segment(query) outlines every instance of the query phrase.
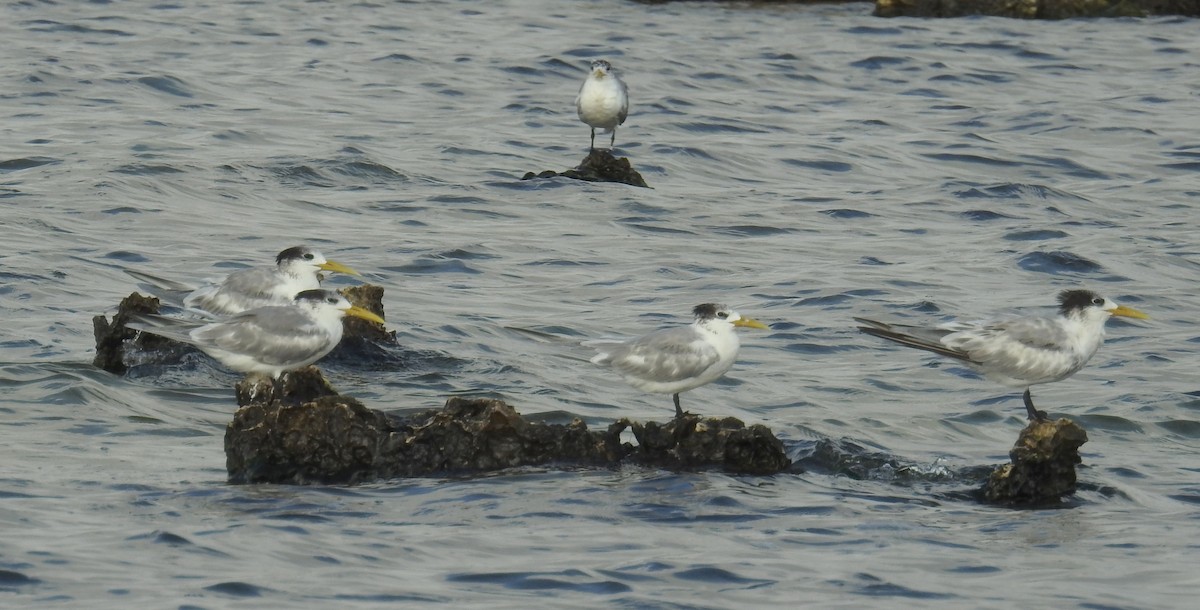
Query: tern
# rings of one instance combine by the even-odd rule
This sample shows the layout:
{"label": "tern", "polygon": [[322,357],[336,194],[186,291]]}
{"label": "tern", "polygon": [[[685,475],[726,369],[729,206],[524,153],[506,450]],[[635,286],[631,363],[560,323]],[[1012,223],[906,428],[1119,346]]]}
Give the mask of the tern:
{"label": "tern", "polygon": [[333,291],[316,289],[303,291],[296,295],[291,305],[273,305],[246,310],[221,320],[207,323],[148,315],[142,315],[127,323],[127,327],[193,345],[231,369],[244,373],[264,373],[277,380],[285,372],[299,369],[317,361],[329,353],[340,342],[343,332],[342,317],[351,316],[382,324],[383,318],[365,309],[351,305],[345,297]]}
{"label": "tern", "polygon": [[326,259],[318,250],[305,246],[294,246],[277,254],[274,267],[256,267],[236,271],[223,278],[208,280],[206,284],[197,288],[137,271],[125,270],[134,277],[153,284],[167,293],[159,296],[194,312],[210,317],[221,317],[264,306],[290,304],[299,292],[320,288],[320,271],[338,272],[358,276],[356,271],[340,263]]}
{"label": "tern", "polygon": [[597,128],[605,129],[604,133],[611,133],[610,147],[615,146],[615,129],[624,122],[628,115],[629,107],[628,87],[616,73],[609,62],[604,60],[594,60],[591,64],[591,69],[575,100],[578,118],[591,127],[591,150],[595,149],[594,142]]}
{"label": "tern", "polygon": [[629,385],[646,392],[672,394],[677,419],[683,416],[679,394],[711,382],[721,377],[732,367],[740,346],[735,327],[769,329],[766,325],[754,319],[746,318],[724,305],[710,303],[696,306],[693,310],[694,322],[689,326],[664,329],[627,341],[590,340],[584,344],[600,352],[590,360],[594,364],[610,367],[620,374]]}
{"label": "tern", "polygon": [[989,379],[1006,386],[1024,388],[1023,399],[1030,420],[1046,422],[1047,414],[1034,408],[1029,386],[1063,380],[1081,370],[1103,344],[1106,320],[1114,316],[1147,319],[1147,315],[1135,309],[1119,305],[1091,291],[1078,289],[1063,291],[1058,296],[1058,314],[1051,317],[1024,317],[981,323],[954,323],[937,327],[925,327],[888,323],[862,318],[853,318],[864,326],[857,327],[862,332],[913,348],[925,350],[963,362]]}

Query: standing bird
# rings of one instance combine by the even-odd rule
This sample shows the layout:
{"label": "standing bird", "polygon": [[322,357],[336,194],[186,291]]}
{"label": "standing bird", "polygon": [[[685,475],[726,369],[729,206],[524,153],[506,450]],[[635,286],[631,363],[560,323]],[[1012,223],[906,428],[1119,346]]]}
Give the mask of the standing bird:
{"label": "standing bird", "polygon": [[167,291],[159,297],[210,317],[222,317],[263,306],[290,304],[298,292],[320,288],[320,271],[339,272],[354,275],[359,274],[349,267],[327,259],[318,251],[306,246],[296,246],[284,250],[277,255],[275,267],[257,267],[236,271],[221,279],[210,280],[203,286],[195,288],[138,271],[125,270],[131,275]]}
{"label": "standing bird", "polygon": [[1029,386],[1063,380],[1081,370],[1103,343],[1106,321],[1113,316],[1147,319],[1147,315],[1132,308],[1121,306],[1088,290],[1065,290],[1058,295],[1059,313],[1053,317],[1024,317],[984,323],[956,323],[932,328],[887,323],[861,318],[853,318],[866,326],[857,327],[862,332],[910,347],[925,350],[962,361],[991,380],[1007,386],[1025,388],[1023,398],[1029,420],[1046,421],[1047,415],[1034,407]]}
{"label": "standing bird", "polygon": [[677,418],[683,417],[679,394],[683,392],[709,383],[719,378],[729,370],[734,363],[740,344],[734,327],[768,328],[765,324],[749,318],[744,318],[727,306],[709,303],[696,306],[693,310],[695,320],[690,326],[659,330],[630,341],[589,341],[584,344],[595,348],[599,353],[590,360],[594,364],[612,367],[633,387],[647,392],[672,394]]}
{"label": "standing bird", "polygon": [[324,357],[340,342],[343,332],[342,317],[352,316],[383,324],[384,319],[368,310],[351,305],[345,297],[329,290],[316,289],[299,292],[290,305],[274,305],[246,310],[224,319],[208,323],[145,315],[127,323],[128,327],[193,345],[231,369],[245,373],[256,372],[270,375],[277,380],[285,372],[302,368]]}
{"label": "standing bird", "polygon": [[617,126],[623,124],[628,115],[629,107],[628,88],[622,79],[617,75],[608,61],[602,60],[594,60],[587,78],[582,85],[575,101],[579,119],[591,127],[591,150],[595,149],[594,142],[597,128],[605,129],[604,133],[612,133],[610,147],[615,146],[615,134]]}

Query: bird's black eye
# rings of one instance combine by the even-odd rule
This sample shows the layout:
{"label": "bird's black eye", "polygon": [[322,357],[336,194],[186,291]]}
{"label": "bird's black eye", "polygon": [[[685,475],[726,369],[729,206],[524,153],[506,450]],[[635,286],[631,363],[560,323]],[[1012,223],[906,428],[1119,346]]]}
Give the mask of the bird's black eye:
{"label": "bird's black eye", "polygon": [[1105,298],[1097,297],[1092,300],[1092,304],[1098,306],[1103,306],[1105,302]]}
{"label": "bird's black eye", "polygon": [[304,259],[309,260],[313,260],[314,258],[314,254],[312,253],[305,253],[303,256]]}
{"label": "bird's black eye", "polygon": [[332,304],[337,304],[339,300],[335,297],[328,297],[326,300],[327,303]]}
{"label": "bird's black eye", "polygon": [[729,313],[724,311],[722,311],[717,313],[717,317],[721,319],[726,319],[729,317]]}

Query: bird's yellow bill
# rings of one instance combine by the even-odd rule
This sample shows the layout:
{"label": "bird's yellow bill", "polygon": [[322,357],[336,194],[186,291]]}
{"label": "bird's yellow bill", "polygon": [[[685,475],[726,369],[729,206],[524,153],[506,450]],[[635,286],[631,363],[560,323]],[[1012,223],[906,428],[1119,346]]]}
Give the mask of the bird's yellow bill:
{"label": "bird's yellow bill", "polygon": [[360,275],[358,272],[349,267],[333,261],[327,261],[317,266],[322,270],[334,272],[338,272],[351,275]]}
{"label": "bird's yellow bill", "polygon": [[1119,306],[1110,312],[1112,316],[1119,316],[1140,319],[1147,319],[1150,317],[1142,312],[1132,308],[1123,306]]}
{"label": "bird's yellow bill", "polygon": [[353,306],[345,312],[347,316],[351,316],[366,320],[380,324],[385,324],[385,319],[366,309],[357,306]]}
{"label": "bird's yellow bill", "polygon": [[769,329],[769,327],[763,323],[753,319],[747,318],[741,318],[733,322],[733,325],[737,327],[746,327],[760,329]]}

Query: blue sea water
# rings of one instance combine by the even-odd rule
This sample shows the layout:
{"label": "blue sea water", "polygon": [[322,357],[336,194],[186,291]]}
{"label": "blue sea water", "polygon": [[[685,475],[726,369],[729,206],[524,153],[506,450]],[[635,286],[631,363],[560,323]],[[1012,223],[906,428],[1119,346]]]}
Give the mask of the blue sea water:
{"label": "blue sea water", "polygon": [[[1197,22],[1172,18],[1057,21],[873,19],[870,4],[792,6],[752,3],[508,2],[10,2],[0,6],[0,432],[0,606],[16,608],[735,607],[1190,608],[1197,592],[1200,417],[1196,218],[1200,149]],[[380,409],[436,408],[450,395],[496,395],[531,416],[604,425],[619,417],[666,420],[670,397],[642,394],[590,363],[578,342],[686,323],[693,304],[722,300],[772,327],[745,333],[739,362],[723,381],[684,394],[685,408],[771,426],[805,469],[769,477],[655,471],[529,468],[483,476],[382,481],[352,487],[228,486],[222,444],[237,376],[199,357],[172,369],[118,377],[93,368],[92,320],[137,288],[128,267],[188,282],[261,262],[296,243],[310,243],[384,287],[386,315],[400,342],[385,359],[334,358],[323,367],[338,389]],[[1016,510],[980,505],[967,498],[979,468],[1002,462],[1025,421],[1019,397],[953,364],[857,334],[853,315],[931,321],[1050,310],[1057,290],[1085,286],[1152,315],[1148,322],[1110,322],[1108,343],[1081,374],[1034,390],[1039,407],[1087,428],[1080,492],[1060,509]],[[520,181],[525,172],[573,167],[587,152],[588,133],[571,104],[591,58],[608,58],[630,85],[633,107],[615,142],[653,189],[558,180]],[[813,467],[808,455],[819,440],[882,459],[857,471]]]}

